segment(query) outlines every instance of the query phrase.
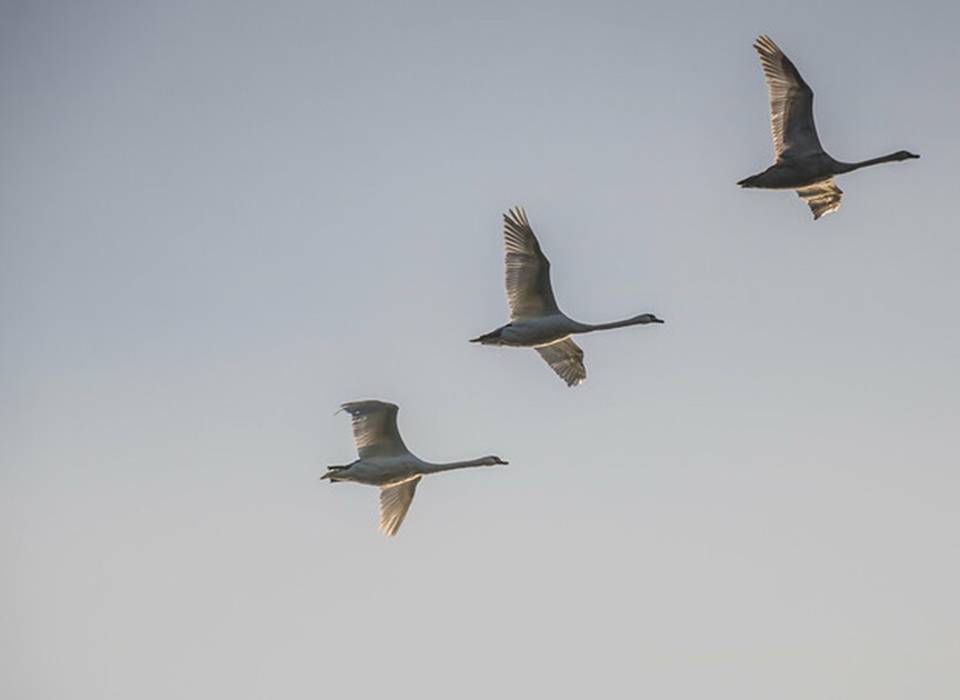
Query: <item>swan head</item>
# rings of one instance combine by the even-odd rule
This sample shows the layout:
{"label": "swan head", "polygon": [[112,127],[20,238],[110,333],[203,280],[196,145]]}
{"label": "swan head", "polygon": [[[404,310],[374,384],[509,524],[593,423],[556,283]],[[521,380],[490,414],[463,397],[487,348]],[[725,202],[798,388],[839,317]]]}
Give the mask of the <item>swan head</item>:
{"label": "swan head", "polygon": [[918,159],[920,156],[904,150],[902,150],[897,152],[893,155],[896,160]]}
{"label": "swan head", "polygon": [[653,323],[660,324],[664,323],[664,321],[658,318],[653,314],[649,313],[645,313],[637,316],[632,319],[635,323],[640,324],[649,324]]}
{"label": "swan head", "polygon": [[506,465],[510,463],[494,455],[487,456],[483,457],[478,461],[484,466]]}

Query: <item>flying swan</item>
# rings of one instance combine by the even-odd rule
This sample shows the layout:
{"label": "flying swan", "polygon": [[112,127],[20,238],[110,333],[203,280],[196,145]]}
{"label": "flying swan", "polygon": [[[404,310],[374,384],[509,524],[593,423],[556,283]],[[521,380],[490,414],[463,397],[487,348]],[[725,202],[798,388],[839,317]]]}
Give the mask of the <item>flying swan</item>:
{"label": "flying swan", "polygon": [[572,319],[558,309],[550,281],[550,265],[535,236],[523,208],[515,207],[504,215],[504,229],[507,297],[511,312],[511,322],[499,328],[471,340],[486,345],[532,347],[570,387],[585,381],[586,372],[583,362],[583,351],[570,339],[570,335],[629,326],[664,322],[652,314],[646,313],[619,321],[597,324],[585,324]]}
{"label": "flying swan", "polygon": [[345,402],[340,408],[351,415],[353,434],[359,458],[348,465],[329,466],[327,472],[319,478],[332,482],[351,481],[380,487],[380,531],[389,536],[395,535],[406,516],[422,476],[466,467],[504,465],[509,463],[496,456],[488,456],[466,461],[436,464],[427,462],[413,455],[404,445],[397,427],[398,405],[376,400]]}
{"label": "flying swan", "polygon": [[737,184],[744,188],[793,189],[809,205],[815,220],[840,208],[842,193],[832,177],[865,167],[881,163],[919,158],[919,156],[903,150],[883,156],[859,162],[848,163],[835,160],[823,150],[817,134],[813,116],[813,92],[802,78],[794,65],[768,36],[760,36],[753,45],[760,57],[769,95],[772,133],[777,161],[763,172],[741,180]]}

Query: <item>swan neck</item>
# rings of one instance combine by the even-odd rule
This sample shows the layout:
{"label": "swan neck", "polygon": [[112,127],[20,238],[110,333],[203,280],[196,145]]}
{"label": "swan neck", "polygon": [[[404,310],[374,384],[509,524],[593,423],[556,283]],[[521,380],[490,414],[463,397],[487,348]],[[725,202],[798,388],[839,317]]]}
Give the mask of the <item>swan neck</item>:
{"label": "swan neck", "polygon": [[422,473],[434,473],[464,468],[479,466],[485,466],[486,462],[482,459],[471,459],[473,460],[458,461],[446,463],[426,463]]}
{"label": "swan neck", "polygon": [[866,160],[851,163],[836,161],[836,167],[835,169],[837,174],[849,172],[866,167],[878,164],[899,160],[897,154],[893,153],[890,154]]}
{"label": "swan neck", "polygon": [[579,332],[584,333],[601,330],[614,329],[633,325],[637,325],[641,323],[641,321],[635,318],[630,318],[617,321],[597,324],[578,324],[583,328]]}

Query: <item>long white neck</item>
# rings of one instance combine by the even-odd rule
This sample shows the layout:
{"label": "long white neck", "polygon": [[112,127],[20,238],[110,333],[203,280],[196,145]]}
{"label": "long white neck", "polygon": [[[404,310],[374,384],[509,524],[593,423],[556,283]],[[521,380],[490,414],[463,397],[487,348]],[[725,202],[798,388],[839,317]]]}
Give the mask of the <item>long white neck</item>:
{"label": "long white neck", "polygon": [[576,322],[578,333],[585,333],[602,330],[612,329],[647,323],[642,319],[634,317],[629,319],[597,324],[588,324]]}
{"label": "long white neck", "polygon": [[488,458],[478,458],[476,459],[444,463],[434,463],[424,462],[423,473],[434,473],[464,468],[480,466],[492,466]]}
{"label": "long white neck", "polygon": [[849,172],[866,167],[878,164],[895,161],[902,160],[899,153],[893,153],[871,159],[850,163],[836,161],[836,169],[837,173],[844,173]]}

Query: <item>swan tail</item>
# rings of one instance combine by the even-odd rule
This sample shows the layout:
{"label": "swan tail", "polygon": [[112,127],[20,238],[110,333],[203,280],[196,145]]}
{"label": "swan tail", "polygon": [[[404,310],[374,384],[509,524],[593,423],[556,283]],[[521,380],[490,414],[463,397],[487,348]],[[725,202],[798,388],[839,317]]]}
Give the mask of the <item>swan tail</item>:
{"label": "swan tail", "polygon": [[505,326],[472,339],[468,342],[475,343],[480,343],[486,345],[502,345],[502,332],[506,326]]}
{"label": "swan tail", "polygon": [[327,467],[328,471],[319,478],[322,480],[327,479],[332,483],[338,481],[344,480],[342,476],[339,475],[340,472],[349,468],[352,464],[350,465],[331,465]]}

